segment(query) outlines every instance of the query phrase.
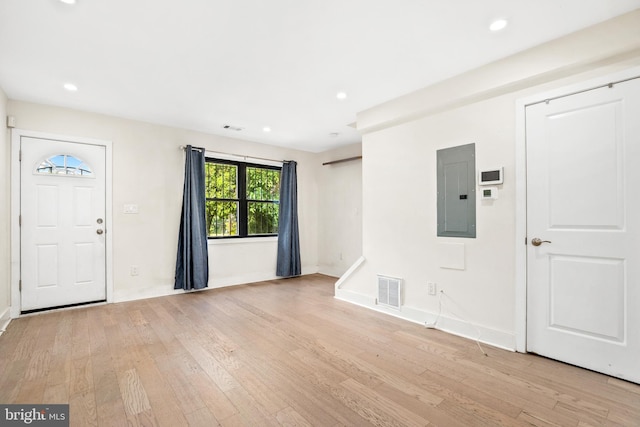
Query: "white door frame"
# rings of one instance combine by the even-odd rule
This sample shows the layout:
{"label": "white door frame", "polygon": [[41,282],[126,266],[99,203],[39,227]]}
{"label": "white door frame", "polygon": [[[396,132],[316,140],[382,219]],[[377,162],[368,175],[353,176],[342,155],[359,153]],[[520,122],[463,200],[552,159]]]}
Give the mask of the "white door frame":
{"label": "white door frame", "polygon": [[526,141],[526,106],[554,98],[566,96],[589,90],[606,85],[610,83],[640,76],[640,67],[634,67],[623,71],[609,74],[589,80],[523,98],[516,101],[516,145],[515,149],[516,159],[515,167],[516,205],[515,255],[516,259],[515,274],[515,311],[516,315],[515,327],[516,351],[524,353],[527,351],[527,245],[525,244],[527,225]]}
{"label": "white door frame", "polygon": [[20,317],[21,309],[21,295],[19,287],[21,259],[20,243],[21,243],[19,222],[20,208],[20,191],[21,187],[19,154],[21,137],[27,137],[47,139],[62,141],[104,146],[106,150],[106,174],[105,179],[106,205],[105,237],[106,277],[106,299],[107,303],[113,302],[112,237],[112,145],[111,141],[60,135],[17,129],[11,129],[11,242],[11,318]]}

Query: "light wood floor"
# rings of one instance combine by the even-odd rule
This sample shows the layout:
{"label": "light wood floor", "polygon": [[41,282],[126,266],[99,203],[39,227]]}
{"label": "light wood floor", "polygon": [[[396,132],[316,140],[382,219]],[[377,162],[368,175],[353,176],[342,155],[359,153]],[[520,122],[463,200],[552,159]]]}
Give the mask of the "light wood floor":
{"label": "light wood floor", "polygon": [[0,403],[70,403],[71,425],[244,426],[356,426],[363,425],[396,426],[432,425],[447,426],[640,426],[640,386],[532,355],[517,354],[485,346],[486,358],[479,350],[476,343],[333,299],[333,278],[315,275],[298,278],[125,303],[42,314],[14,320],[0,339]]}

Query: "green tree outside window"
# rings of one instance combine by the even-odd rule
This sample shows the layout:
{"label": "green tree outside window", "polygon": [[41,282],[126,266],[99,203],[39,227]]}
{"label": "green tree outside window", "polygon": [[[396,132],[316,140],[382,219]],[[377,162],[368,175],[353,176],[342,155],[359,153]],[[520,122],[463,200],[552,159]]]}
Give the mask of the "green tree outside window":
{"label": "green tree outside window", "polygon": [[208,159],[205,165],[206,183],[206,210],[207,226],[209,237],[241,237],[277,234],[280,184],[280,168],[212,159]]}

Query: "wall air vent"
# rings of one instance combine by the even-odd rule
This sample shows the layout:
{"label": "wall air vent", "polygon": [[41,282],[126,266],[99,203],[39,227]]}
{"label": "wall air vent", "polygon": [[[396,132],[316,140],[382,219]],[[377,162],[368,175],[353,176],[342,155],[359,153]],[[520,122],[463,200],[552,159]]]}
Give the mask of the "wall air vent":
{"label": "wall air vent", "polygon": [[237,131],[241,131],[244,129],[242,128],[237,126],[229,125],[224,125],[223,128],[229,130]]}
{"label": "wall air vent", "polygon": [[399,309],[401,304],[401,297],[402,279],[378,275],[378,293],[377,304],[397,309]]}

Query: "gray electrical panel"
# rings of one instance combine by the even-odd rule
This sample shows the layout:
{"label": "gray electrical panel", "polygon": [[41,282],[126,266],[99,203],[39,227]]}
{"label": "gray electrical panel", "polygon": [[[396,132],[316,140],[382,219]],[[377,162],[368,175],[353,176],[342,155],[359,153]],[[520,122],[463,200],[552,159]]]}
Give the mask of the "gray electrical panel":
{"label": "gray electrical panel", "polygon": [[476,232],[475,149],[475,143],[466,145],[437,150],[437,236],[453,237],[476,238]]}

